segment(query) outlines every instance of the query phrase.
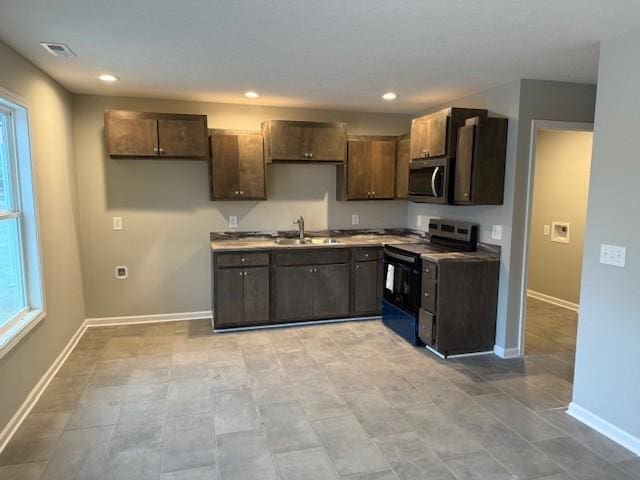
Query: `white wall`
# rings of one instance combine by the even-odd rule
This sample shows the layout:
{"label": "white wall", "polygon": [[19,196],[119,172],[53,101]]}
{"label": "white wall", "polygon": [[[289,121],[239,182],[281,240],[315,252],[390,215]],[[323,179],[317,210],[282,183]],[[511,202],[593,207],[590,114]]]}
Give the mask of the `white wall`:
{"label": "white wall", "polygon": [[[638,367],[638,353],[640,349],[640,229],[638,223],[638,196],[640,180],[640,164],[636,142],[640,128],[640,96],[637,89],[640,84],[640,31],[603,43],[601,49],[588,207],[581,294],[581,308],[578,326],[577,353],[573,403],[628,434],[616,433],[640,454],[640,371]],[[627,261],[625,269],[599,264],[599,248],[604,243],[627,246]]]}

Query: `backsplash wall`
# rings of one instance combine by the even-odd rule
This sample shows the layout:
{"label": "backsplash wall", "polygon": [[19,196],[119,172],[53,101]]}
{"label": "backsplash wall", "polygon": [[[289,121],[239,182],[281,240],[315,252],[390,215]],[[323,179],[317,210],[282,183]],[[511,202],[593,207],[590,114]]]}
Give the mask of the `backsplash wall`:
{"label": "backsplash wall", "polygon": [[[208,166],[204,161],[122,159],[113,161],[105,153],[103,133],[103,112],[108,109],[207,114],[210,128],[259,130],[263,119],[281,119],[347,122],[350,134],[396,135],[409,132],[411,115],[400,115],[300,109],[79,95],[74,97],[74,122],[80,218],[79,223],[87,314],[91,318],[210,310],[210,255],[207,244],[210,231],[228,231],[228,216],[238,216],[238,230],[292,230],[297,228],[292,222],[299,215],[304,215],[307,229],[405,227],[407,217],[407,201],[336,202],[336,165],[275,164],[267,167],[268,201],[210,202],[208,191]],[[115,280],[114,270],[117,265],[128,265],[130,274],[128,280]],[[116,232],[111,229],[113,215],[123,217],[124,229]],[[351,215],[358,213],[361,220],[359,226],[351,226]]]}

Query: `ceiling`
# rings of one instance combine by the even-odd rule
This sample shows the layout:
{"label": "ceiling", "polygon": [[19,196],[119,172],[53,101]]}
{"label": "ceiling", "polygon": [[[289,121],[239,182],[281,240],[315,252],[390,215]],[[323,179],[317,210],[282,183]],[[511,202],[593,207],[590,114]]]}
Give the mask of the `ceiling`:
{"label": "ceiling", "polygon": [[[158,97],[236,103],[410,113],[519,78],[527,78],[596,83],[599,41],[636,28],[640,23],[640,2],[634,0],[228,0],[0,0],[0,38],[50,74],[69,90],[76,93]],[[78,57],[65,59],[53,57],[38,44],[42,41],[67,43]],[[105,84],[95,78],[106,71],[121,78],[114,84]],[[381,100],[382,93],[392,90],[399,95],[395,102]],[[250,88],[261,93],[260,99],[248,100],[242,94]]]}

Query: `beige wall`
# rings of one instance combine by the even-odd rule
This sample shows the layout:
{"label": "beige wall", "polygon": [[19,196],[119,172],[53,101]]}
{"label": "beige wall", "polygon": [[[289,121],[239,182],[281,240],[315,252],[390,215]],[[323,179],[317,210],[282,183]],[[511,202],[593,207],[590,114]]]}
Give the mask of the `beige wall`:
{"label": "beige wall", "polygon": [[[579,296],[591,155],[592,132],[542,131],[537,133],[533,201],[530,235],[530,246],[528,264],[528,289],[576,304],[579,304]],[[551,242],[551,235],[544,236],[544,225],[551,227],[553,221],[570,222],[570,244]]]}
{"label": "beige wall", "polygon": [[48,316],[0,361],[0,430],[4,427],[83,321],[85,317],[77,227],[77,197],[73,146],[71,96],[49,77],[0,41],[0,86],[23,99],[29,105],[31,148],[37,187],[40,223],[39,227],[42,249],[43,271]]}
{"label": "beige wall", "polygon": [[[80,209],[80,226],[87,312],[89,317],[103,317],[210,310],[210,255],[207,244],[210,231],[228,231],[228,215],[238,215],[239,230],[293,230],[293,219],[301,214],[305,217],[307,229],[351,228],[351,213],[360,214],[360,227],[405,227],[407,201],[369,202],[339,202],[335,200],[336,167],[332,165],[274,165],[269,167],[269,201],[225,202],[210,202],[208,198],[208,176],[206,163],[197,161],[111,160],[105,154],[103,139],[103,112],[106,108],[207,114],[210,128],[258,129],[264,119],[298,119],[324,121],[346,121],[352,134],[402,134],[409,130],[411,116],[399,115],[247,106],[162,100],[88,96],[75,96],[74,101],[74,121]],[[114,279],[115,265],[128,265],[130,278],[123,281]],[[117,233],[111,230],[112,216],[123,216],[124,230]]]}

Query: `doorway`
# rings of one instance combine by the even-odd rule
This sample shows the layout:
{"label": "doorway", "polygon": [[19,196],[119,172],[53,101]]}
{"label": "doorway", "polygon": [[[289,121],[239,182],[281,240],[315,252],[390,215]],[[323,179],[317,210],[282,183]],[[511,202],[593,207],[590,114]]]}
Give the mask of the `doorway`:
{"label": "doorway", "polygon": [[593,133],[593,125],[562,122],[533,121],[529,170],[529,184],[524,257],[522,304],[520,323],[520,351],[522,355],[550,355],[574,364],[579,306],[579,298]]}

